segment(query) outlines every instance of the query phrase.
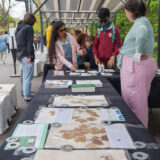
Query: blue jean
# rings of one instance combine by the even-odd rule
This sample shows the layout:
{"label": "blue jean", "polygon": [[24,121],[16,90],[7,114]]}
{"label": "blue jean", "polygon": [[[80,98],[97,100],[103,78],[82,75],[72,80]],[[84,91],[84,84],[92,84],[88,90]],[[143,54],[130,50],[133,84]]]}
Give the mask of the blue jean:
{"label": "blue jean", "polygon": [[25,60],[22,60],[22,64],[23,76],[22,82],[23,88],[23,94],[26,98],[26,96],[30,96],[31,94],[31,82],[33,78],[34,70],[34,62],[26,63]]}

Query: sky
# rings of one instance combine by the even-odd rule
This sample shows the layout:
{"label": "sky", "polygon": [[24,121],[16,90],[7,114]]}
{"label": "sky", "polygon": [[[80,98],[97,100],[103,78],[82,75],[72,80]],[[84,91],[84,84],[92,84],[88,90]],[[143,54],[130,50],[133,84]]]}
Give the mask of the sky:
{"label": "sky", "polygon": [[18,2],[14,0],[12,0],[12,3],[16,3],[17,4],[13,7],[12,8],[10,11],[10,14],[13,18],[22,19],[25,13],[26,13],[25,4],[24,2]]}

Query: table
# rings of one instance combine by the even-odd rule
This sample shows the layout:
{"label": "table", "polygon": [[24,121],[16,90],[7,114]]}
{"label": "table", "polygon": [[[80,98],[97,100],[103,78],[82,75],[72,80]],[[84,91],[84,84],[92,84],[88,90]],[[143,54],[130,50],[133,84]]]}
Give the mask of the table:
{"label": "table", "polygon": [[13,115],[14,115],[17,109],[16,110],[17,104],[16,87],[16,85],[12,84],[0,84],[0,134],[4,133],[9,126],[10,123]]}
{"label": "table", "polygon": [[[155,139],[150,135],[148,131],[144,128],[143,127],[141,123],[135,115],[129,108],[122,99],[119,94],[111,84],[106,78],[99,75],[95,78],[96,77],[69,77],[67,72],[66,77],[54,77],[54,79],[72,79],[74,83],[76,79],[83,80],[81,79],[87,80],[100,79],[104,84],[105,85],[101,88],[96,88],[96,93],[84,93],[87,95],[95,95],[99,94],[103,95],[111,100],[112,104],[109,106],[114,107],[112,106],[117,107],[120,109],[126,120],[126,123],[130,125],[134,125],[134,127],[132,126],[128,127],[128,130],[134,142],[135,141],[141,141],[149,144],[152,143],[156,143]],[[27,108],[13,128],[10,134],[11,136],[13,132],[18,123],[22,123],[25,120],[29,120],[27,119],[33,120],[36,113],[40,105],[44,105],[49,104],[48,100],[52,94],[64,95],[69,94],[77,95],[80,93],[72,93],[70,88],[62,89],[50,89],[44,88],[44,83],[42,83],[42,85],[37,93],[34,97],[30,104],[29,104]],[[0,149],[0,159],[7,160],[11,159],[14,160],[19,160],[25,156],[21,155],[13,156],[13,151],[5,151],[4,148],[6,144],[4,142]],[[141,151],[149,154],[151,160],[159,160],[160,154],[160,149],[156,149],[150,148],[152,149],[138,149],[138,151]],[[46,79],[53,79],[53,70],[49,70]],[[131,155],[135,151],[133,150],[128,150]],[[136,127],[138,126],[136,125],[140,126],[142,127]]]}

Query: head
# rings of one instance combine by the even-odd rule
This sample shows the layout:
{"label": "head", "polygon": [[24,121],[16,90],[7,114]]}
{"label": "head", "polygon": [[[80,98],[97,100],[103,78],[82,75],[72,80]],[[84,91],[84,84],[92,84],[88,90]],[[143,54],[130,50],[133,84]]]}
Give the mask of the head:
{"label": "head", "polygon": [[80,33],[77,38],[77,42],[80,46],[82,48],[86,48],[85,41],[85,39],[88,35],[85,33]]}
{"label": "head", "polygon": [[8,31],[5,31],[5,34],[8,34]]}
{"label": "head", "polygon": [[124,6],[126,14],[126,18],[127,17],[129,21],[133,22],[138,18],[143,17],[141,16],[146,16],[147,8],[146,10],[146,5],[144,0],[127,0]]}
{"label": "head", "polygon": [[24,19],[23,19],[25,23],[26,23],[33,26],[35,24],[36,20],[35,16],[33,16],[35,15],[31,13],[27,13],[24,15]]}
{"label": "head", "polygon": [[77,30],[74,31],[75,37],[77,41],[78,35],[82,33],[82,31],[77,29]]}
{"label": "head", "polygon": [[103,24],[105,26],[109,23],[110,19],[110,10],[107,8],[101,8],[98,13],[98,16],[101,24]]}
{"label": "head", "polygon": [[51,36],[50,40],[48,53],[50,63],[51,62],[53,62],[53,59],[56,59],[55,46],[55,44],[58,39],[58,38],[62,37],[66,35],[66,28],[64,23],[60,21],[56,21],[58,22],[55,22],[53,27]]}
{"label": "head", "polygon": [[87,36],[85,39],[85,44],[88,49],[94,42],[94,36]]}
{"label": "head", "polygon": [[56,21],[52,21],[51,24],[52,27],[54,25]]}
{"label": "head", "polygon": [[0,30],[0,35],[3,35],[4,33],[4,31],[2,30]]}

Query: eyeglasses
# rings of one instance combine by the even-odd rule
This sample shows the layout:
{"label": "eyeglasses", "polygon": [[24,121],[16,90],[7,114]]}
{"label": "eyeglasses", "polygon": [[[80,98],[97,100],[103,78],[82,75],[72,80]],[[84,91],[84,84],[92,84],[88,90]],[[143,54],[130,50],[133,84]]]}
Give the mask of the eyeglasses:
{"label": "eyeglasses", "polygon": [[63,32],[66,31],[66,28],[62,29],[60,29],[59,32]]}

